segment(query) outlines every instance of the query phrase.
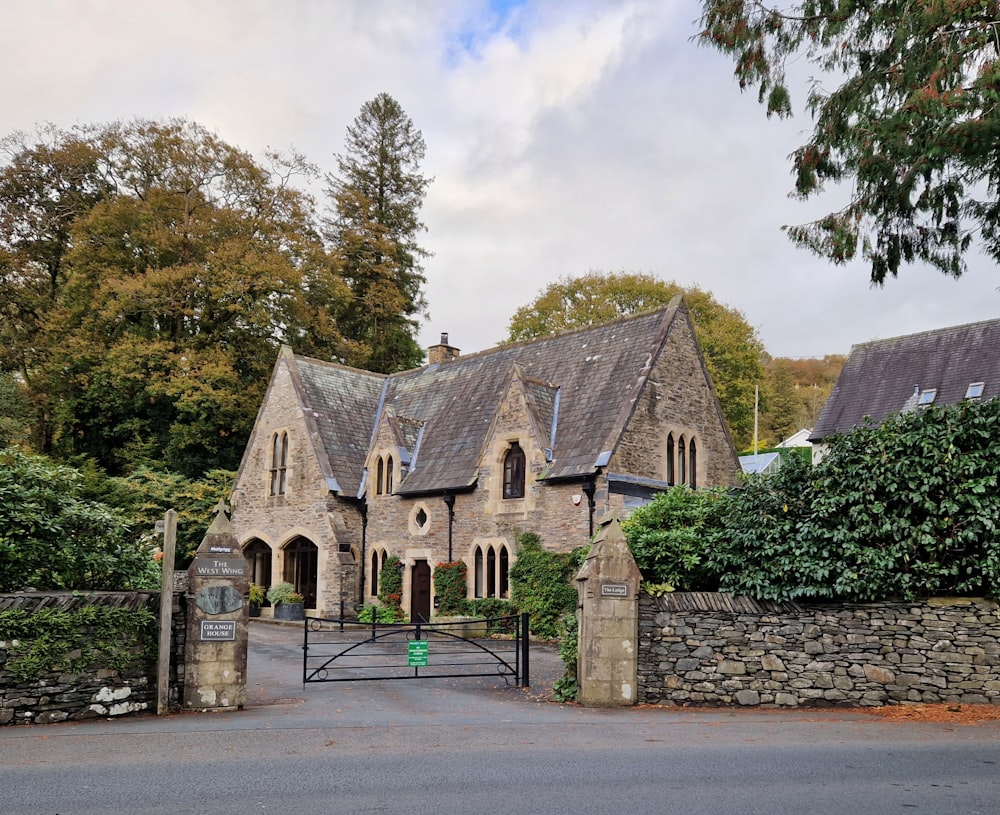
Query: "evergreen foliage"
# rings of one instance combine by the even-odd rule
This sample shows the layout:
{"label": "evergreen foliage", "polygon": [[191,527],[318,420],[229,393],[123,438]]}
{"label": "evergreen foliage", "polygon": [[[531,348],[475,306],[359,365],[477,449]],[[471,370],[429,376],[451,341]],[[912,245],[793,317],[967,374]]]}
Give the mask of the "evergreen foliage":
{"label": "evergreen foliage", "polygon": [[347,129],[345,153],[337,155],[338,173],[327,175],[328,191],[336,211],[326,234],[341,257],[343,275],[353,295],[340,321],[346,335],[356,343],[349,357],[350,365],[387,373],[417,367],[425,356],[415,337],[417,318],[427,309],[422,289],[425,282],[420,263],[429,253],[417,243],[417,237],[425,228],[418,215],[430,180],[419,172],[426,150],[422,135],[396,100],[384,92],[364,104],[358,116]]}
{"label": "evergreen foliage", "polygon": [[579,691],[578,665],[579,655],[579,621],[576,613],[566,615],[563,619],[560,637],[559,657],[564,666],[564,675],[555,681],[553,688],[554,695],[557,700],[563,702],[576,701]]}
{"label": "evergreen foliage", "polygon": [[[744,487],[715,501],[697,538],[689,534],[692,527],[683,514],[660,514],[654,501],[649,512],[637,512],[625,528],[646,580],[664,578],[767,600],[824,599],[843,601],[909,600],[944,594],[1000,596],[1000,400],[967,400],[952,406],[932,406],[894,415],[878,427],[862,427],[832,440],[827,456],[814,467],[791,455],[776,475],[748,477]],[[670,496],[656,500],[672,504]]]}
{"label": "evergreen foliage", "polygon": [[657,584],[666,584],[670,590],[685,591],[712,591],[718,584],[718,578],[706,565],[707,541],[711,535],[721,494],[710,490],[693,491],[685,487],[675,487],[656,495],[651,502],[635,510],[622,525],[631,550],[645,581]]}
{"label": "evergreen foliage", "polygon": [[529,613],[531,632],[541,638],[552,639],[559,635],[558,626],[562,617],[575,611],[578,600],[578,592],[570,581],[574,578],[579,566],[579,560],[575,555],[550,552],[542,547],[539,536],[533,533],[520,533],[517,538],[518,548],[517,559],[510,569],[511,601],[520,613]]}
{"label": "evergreen foliage", "polygon": [[790,116],[793,108],[786,67],[806,61],[820,73],[810,83],[805,105],[813,120],[812,134],[792,155],[796,195],[804,199],[819,194],[830,181],[850,196],[846,204],[808,224],[787,228],[791,239],[838,264],[850,261],[859,251],[870,264],[870,278],[876,285],[897,274],[901,264],[922,261],[958,278],[965,270],[964,254],[975,245],[995,260],[1000,260],[1000,166],[995,153],[1000,126],[1000,38],[997,33],[1000,4],[995,0],[951,2],[800,0],[783,8],[757,0],[703,0],[701,41],[733,57],[740,87],[756,86],[768,115]]}
{"label": "evergreen foliage", "polygon": [[403,568],[400,558],[394,555],[387,557],[379,574],[379,582],[380,590],[378,596],[382,608],[387,610],[379,613],[379,617],[386,617],[391,613],[394,621],[402,621],[406,619],[406,614],[402,608]]}
{"label": "evergreen foliage", "polygon": [[160,582],[160,565],[152,559],[152,545],[136,538],[123,512],[108,505],[83,497],[83,475],[69,466],[56,464],[45,458],[8,449],[0,451],[0,593],[30,588],[41,590],[71,589],[98,590],[157,589]]}
{"label": "evergreen foliage", "polygon": [[[829,454],[814,471],[785,466],[770,485],[766,501],[774,519],[771,533],[764,537],[743,526],[719,565],[730,564],[722,580],[723,589],[744,592],[755,589],[758,596],[809,596],[867,600],[895,597],[906,599],[939,594],[984,594],[997,597],[1000,587],[1000,504],[996,490],[1000,466],[1000,400],[966,401],[951,407],[933,406],[896,415],[877,428],[861,428],[836,440]],[[756,554],[752,563],[745,556],[750,550]]]}
{"label": "evergreen foliage", "polygon": [[436,596],[438,601],[437,614],[441,616],[450,616],[460,614],[465,610],[467,587],[467,565],[460,560],[448,563],[440,563],[436,565],[433,576]]}

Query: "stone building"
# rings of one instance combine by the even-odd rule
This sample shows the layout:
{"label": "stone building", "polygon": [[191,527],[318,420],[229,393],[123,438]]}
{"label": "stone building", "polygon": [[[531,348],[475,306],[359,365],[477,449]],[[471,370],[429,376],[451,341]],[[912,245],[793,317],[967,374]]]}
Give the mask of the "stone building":
{"label": "stone building", "polygon": [[735,484],[740,468],[683,299],[678,296],[666,309],[563,335],[462,356],[444,334],[424,367],[388,376],[280,352],[240,468],[232,497],[234,529],[247,557],[253,581],[265,585],[288,579],[305,595],[309,612],[331,617],[377,597],[381,569],[387,557],[398,556],[403,564],[403,608],[415,619],[431,617],[433,603],[432,571],[437,563],[460,560],[468,564],[468,597],[506,597],[518,532],[535,532],[547,548],[565,552],[588,542],[599,519],[607,513],[622,514],[673,483],[697,487]]}

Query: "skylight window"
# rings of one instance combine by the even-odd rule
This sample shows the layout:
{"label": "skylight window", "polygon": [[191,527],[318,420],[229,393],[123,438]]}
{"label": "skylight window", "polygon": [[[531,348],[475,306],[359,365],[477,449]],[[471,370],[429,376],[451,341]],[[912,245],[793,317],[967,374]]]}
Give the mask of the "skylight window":
{"label": "skylight window", "polygon": [[918,400],[918,405],[927,405],[933,403],[936,397],[937,389],[926,389],[920,392]]}
{"label": "skylight window", "polygon": [[977,399],[982,397],[984,390],[984,382],[978,382],[969,384],[965,396],[966,399]]}

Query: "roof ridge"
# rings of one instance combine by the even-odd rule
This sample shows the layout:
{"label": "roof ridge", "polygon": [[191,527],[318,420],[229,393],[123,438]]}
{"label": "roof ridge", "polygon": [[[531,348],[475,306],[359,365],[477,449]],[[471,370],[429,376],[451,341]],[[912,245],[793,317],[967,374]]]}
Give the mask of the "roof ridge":
{"label": "roof ridge", "polygon": [[1000,318],[992,318],[958,325],[940,327],[923,331],[869,340],[854,344],[851,348],[858,348],[866,346],[907,341],[922,337],[930,337],[937,334],[956,333],[966,330],[993,324],[1000,325]]}
{"label": "roof ridge", "polygon": [[489,348],[463,355],[446,363],[428,363],[421,367],[395,373],[389,376],[395,376],[423,370],[433,365],[450,365],[496,353],[527,347],[533,345],[583,334],[607,329],[612,326],[621,325],[641,319],[649,318],[654,315],[661,314],[673,308],[673,301],[670,303],[633,314],[623,316],[597,324],[556,332],[539,337],[511,342],[501,342]]}

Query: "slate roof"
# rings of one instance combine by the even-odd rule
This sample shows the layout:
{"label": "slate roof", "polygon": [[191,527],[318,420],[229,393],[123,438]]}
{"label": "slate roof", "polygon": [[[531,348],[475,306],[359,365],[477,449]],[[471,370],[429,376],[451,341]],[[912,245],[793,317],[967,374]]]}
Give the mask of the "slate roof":
{"label": "slate roof", "polygon": [[409,445],[410,468],[395,489],[398,494],[415,494],[466,489],[474,486],[484,448],[506,391],[517,382],[526,390],[529,413],[540,446],[551,449],[551,461],[545,477],[553,479],[580,477],[594,472],[600,454],[613,452],[654,362],[661,350],[676,319],[688,319],[680,296],[665,309],[599,326],[530,342],[508,345],[386,377],[298,356],[294,358],[305,413],[314,421],[318,444],[326,453],[327,463],[343,495],[356,496],[376,421],[387,408],[398,439]]}
{"label": "slate roof", "polygon": [[980,322],[854,345],[810,438],[813,443],[835,433],[842,433],[862,425],[867,417],[878,425],[893,413],[913,407],[919,392],[936,389],[933,404],[948,405],[964,399],[970,384],[984,382],[982,398],[987,399],[1000,395],[1000,319]]}
{"label": "slate roof", "polygon": [[352,497],[358,493],[371,438],[374,417],[377,413],[387,376],[298,356],[287,353],[286,358],[291,362],[290,369],[302,402],[302,408],[313,435],[313,444],[325,475],[336,480],[336,490]]}

